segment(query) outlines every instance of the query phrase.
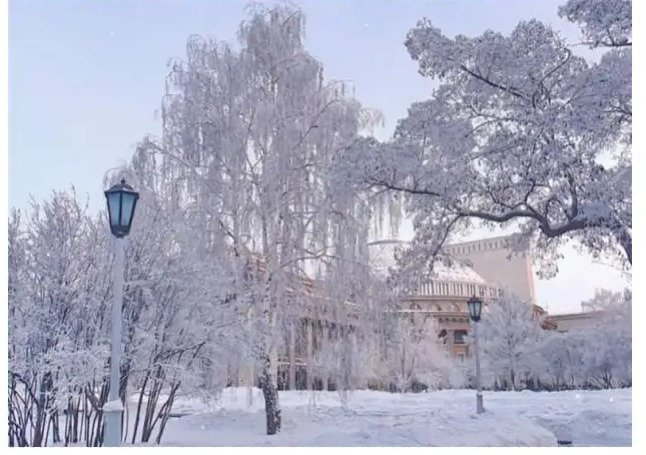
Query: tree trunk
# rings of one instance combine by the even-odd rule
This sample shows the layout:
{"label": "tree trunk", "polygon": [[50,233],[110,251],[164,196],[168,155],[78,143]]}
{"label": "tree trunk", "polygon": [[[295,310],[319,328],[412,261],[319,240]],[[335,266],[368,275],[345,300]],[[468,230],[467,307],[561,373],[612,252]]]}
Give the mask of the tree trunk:
{"label": "tree trunk", "polygon": [[516,383],[515,372],[513,368],[510,371],[510,375],[511,387],[512,391],[516,391]]}
{"label": "tree trunk", "polygon": [[260,383],[265,402],[266,424],[266,431],[268,435],[273,435],[280,431],[281,427],[281,413],[277,388],[272,378],[270,360],[268,355],[264,360],[260,378]]}
{"label": "tree trunk", "polygon": [[290,333],[289,334],[290,338],[289,339],[289,390],[296,390],[296,343],[295,324],[293,321],[289,329]]}
{"label": "tree trunk", "polygon": [[305,321],[306,333],[306,389],[309,391],[313,391],[313,370],[312,366],[313,352],[313,322],[308,319]]}
{"label": "tree trunk", "polygon": [[621,246],[625,253],[628,261],[632,267],[632,236],[623,228],[616,237]]}

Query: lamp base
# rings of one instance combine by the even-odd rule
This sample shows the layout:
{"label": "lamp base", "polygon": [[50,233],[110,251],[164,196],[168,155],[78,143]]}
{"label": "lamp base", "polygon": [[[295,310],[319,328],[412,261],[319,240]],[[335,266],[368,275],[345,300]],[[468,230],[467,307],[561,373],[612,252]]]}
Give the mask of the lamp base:
{"label": "lamp base", "polygon": [[109,410],[104,412],[104,436],[103,447],[117,447],[121,446],[122,436],[121,432],[122,426],[122,410]]}
{"label": "lamp base", "polygon": [[481,392],[477,392],[476,397],[476,410],[477,414],[481,414],[484,412],[483,399]]}

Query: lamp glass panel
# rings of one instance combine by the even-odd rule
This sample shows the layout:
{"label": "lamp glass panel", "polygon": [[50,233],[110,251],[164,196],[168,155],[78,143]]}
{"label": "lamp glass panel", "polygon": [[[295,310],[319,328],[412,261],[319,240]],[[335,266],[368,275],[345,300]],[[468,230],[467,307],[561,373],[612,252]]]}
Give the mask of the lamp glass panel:
{"label": "lamp glass panel", "polygon": [[124,192],[122,194],[122,205],[120,225],[125,228],[129,228],[132,221],[132,217],[134,209],[134,205],[136,200],[136,193]]}
{"label": "lamp glass panel", "polygon": [[108,208],[110,217],[110,221],[112,226],[119,226],[119,221],[120,198],[121,194],[117,192],[112,193],[108,193],[107,198]]}

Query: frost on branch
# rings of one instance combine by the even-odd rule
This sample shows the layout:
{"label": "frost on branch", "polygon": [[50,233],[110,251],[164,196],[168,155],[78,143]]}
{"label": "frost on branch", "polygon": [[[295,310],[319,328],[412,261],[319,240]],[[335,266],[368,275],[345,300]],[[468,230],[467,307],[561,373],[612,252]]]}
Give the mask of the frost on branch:
{"label": "frost on branch", "polygon": [[540,381],[556,391],[568,388],[601,388],[630,387],[632,383],[632,296],[629,290],[622,292],[613,292],[606,290],[597,290],[593,298],[581,303],[584,312],[597,312],[593,317],[597,320],[594,324],[584,329],[563,333],[553,332],[545,335],[539,346],[538,352],[542,359]]}
{"label": "frost on branch", "polygon": [[542,333],[538,320],[533,316],[531,304],[518,298],[506,290],[499,300],[489,305],[488,311],[483,317],[481,324],[482,328],[480,345],[485,369],[491,372],[501,382],[507,384],[512,390],[517,390],[524,375],[530,373],[536,374],[540,369],[537,364],[538,358],[536,354],[538,343]]}
{"label": "frost on branch", "polygon": [[616,47],[632,45],[632,0],[570,0],[559,8],[559,15],[579,25],[590,47]]}
{"label": "frost on branch", "polygon": [[513,226],[535,245],[543,266],[538,272],[552,274],[560,245],[573,240],[595,256],[609,253],[626,266],[632,264],[632,245],[631,146],[632,142],[631,47],[609,48],[598,63],[590,63],[575,53],[554,29],[538,20],[521,21],[507,36],[490,30],[477,37],[448,37],[427,18],[410,31],[405,44],[411,56],[419,65],[419,74],[439,80],[440,84],[429,100],[414,103],[409,109],[407,117],[399,121],[393,140],[383,145],[367,139],[346,153],[350,176],[362,181],[371,193],[399,198],[400,206],[414,219],[415,243],[434,256],[441,255],[441,246],[455,234],[471,227],[476,222],[486,227]]}
{"label": "frost on branch", "polygon": [[337,152],[356,140],[364,129],[371,127],[376,119],[346,92],[345,84],[324,79],[323,65],[304,48],[304,14],[298,9],[285,6],[270,8],[255,6],[238,30],[238,48],[212,38],[193,37],[188,41],[186,59],[172,62],[162,108],[163,134],[159,140],[147,140],[141,143],[140,154],[154,156],[158,166],[177,186],[178,206],[190,213],[203,228],[204,248],[213,248],[216,256],[226,258],[231,289],[229,304],[236,309],[247,337],[236,343],[240,357],[257,376],[265,398],[268,434],[280,432],[281,418],[277,389],[278,357],[288,330],[298,323],[306,308],[329,313],[342,324],[369,309],[369,272],[366,249],[371,211],[369,205],[351,192],[336,191],[330,171]]}

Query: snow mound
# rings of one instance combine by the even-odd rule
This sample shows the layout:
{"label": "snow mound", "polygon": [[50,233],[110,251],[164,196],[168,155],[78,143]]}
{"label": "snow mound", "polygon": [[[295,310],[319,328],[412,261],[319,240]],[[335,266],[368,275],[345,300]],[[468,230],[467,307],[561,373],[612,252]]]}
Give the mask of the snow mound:
{"label": "snow mound", "polygon": [[632,446],[632,389],[621,389],[619,390],[548,392],[495,393],[490,400],[490,405],[500,409],[507,409],[538,423],[555,434],[558,440],[569,440],[576,446]]}

